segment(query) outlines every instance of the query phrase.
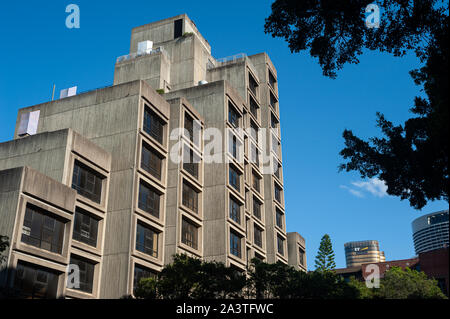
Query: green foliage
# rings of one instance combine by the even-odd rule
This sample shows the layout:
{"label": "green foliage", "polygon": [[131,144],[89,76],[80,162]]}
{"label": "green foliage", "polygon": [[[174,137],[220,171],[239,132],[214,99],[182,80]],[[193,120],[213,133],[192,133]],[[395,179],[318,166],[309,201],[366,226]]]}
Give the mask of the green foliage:
{"label": "green foliage", "polygon": [[191,32],[185,32],[185,34],[184,32],[182,36],[185,37],[191,36],[195,33]]}
{"label": "green foliage", "polygon": [[383,0],[378,2],[381,8],[380,28],[367,28],[365,24],[365,8],[373,0],[314,0],[308,1],[286,0],[276,0],[272,5],[272,14],[266,19],[265,32],[275,37],[281,37],[287,41],[292,52],[309,51],[312,57],[317,58],[325,76],[335,78],[344,65],[359,63],[358,57],[367,49],[390,53],[396,56],[403,56],[411,49],[425,66],[410,72],[415,84],[423,86],[426,97],[416,97],[411,111],[414,116],[401,125],[395,126],[381,114],[377,114],[377,124],[384,136],[380,138],[375,137],[365,141],[355,136],[351,130],[344,130],[345,148],[339,153],[347,162],[339,166],[341,170],[359,172],[362,178],[377,176],[386,183],[388,194],[409,200],[411,206],[419,210],[430,200],[448,199],[449,176],[448,171],[448,124],[449,120],[448,85],[448,1],[427,0],[415,1]]}
{"label": "green foliage", "polygon": [[165,266],[163,270],[158,274],[157,278],[141,279],[135,293],[135,297],[142,298],[183,299],[197,299],[226,298],[239,297],[246,282],[245,275],[233,268],[227,267],[222,263],[201,261],[200,259],[190,257],[186,255],[175,255],[173,263]]}
{"label": "green foliage", "polygon": [[320,244],[318,253],[316,257],[315,264],[316,270],[321,271],[327,271],[335,269],[336,265],[335,264],[334,258],[334,254],[330,237],[327,233],[322,238]]}
{"label": "green foliage", "polygon": [[159,94],[164,94],[165,92],[165,90],[163,89],[158,89],[155,91]]}
{"label": "green foliage", "polygon": [[442,292],[438,285],[436,280],[428,279],[425,273],[407,268],[403,269],[399,267],[393,267],[386,272],[384,278],[380,279],[380,288],[367,288],[364,282],[359,281],[353,278],[350,279],[349,285],[358,290],[359,294],[359,298],[364,299],[445,299],[447,298]]}

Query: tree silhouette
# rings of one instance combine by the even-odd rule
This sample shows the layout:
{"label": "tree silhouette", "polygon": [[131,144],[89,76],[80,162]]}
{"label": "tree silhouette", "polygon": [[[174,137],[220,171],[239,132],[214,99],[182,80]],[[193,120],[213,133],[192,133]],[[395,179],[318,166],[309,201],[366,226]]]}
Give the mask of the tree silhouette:
{"label": "tree silhouette", "polygon": [[399,57],[412,50],[424,65],[420,69],[409,72],[415,83],[422,86],[426,97],[416,97],[411,111],[414,116],[401,125],[396,126],[390,122],[381,114],[377,114],[377,125],[385,137],[381,138],[375,137],[365,141],[355,136],[351,130],[344,130],[345,147],[339,154],[349,162],[340,165],[340,170],[359,172],[362,178],[377,176],[387,184],[387,194],[398,196],[403,200],[408,199],[412,207],[420,209],[430,200],[448,199],[448,124],[449,120],[448,87],[448,1],[426,0],[417,1],[387,0],[378,1],[382,10],[381,22],[379,28],[367,28],[365,24],[365,8],[373,0],[310,0],[306,1],[290,0],[276,0],[272,5],[272,13],[265,21],[265,32],[275,37],[285,38],[292,53],[309,50],[311,57],[317,58],[325,76],[335,78],[344,65],[359,63],[358,57],[366,49],[387,52]]}
{"label": "tree silhouette", "polygon": [[320,244],[317,256],[316,255],[315,266],[317,271],[326,271],[335,269],[336,265],[334,259],[335,255],[334,254],[330,237],[327,233],[322,238]]}

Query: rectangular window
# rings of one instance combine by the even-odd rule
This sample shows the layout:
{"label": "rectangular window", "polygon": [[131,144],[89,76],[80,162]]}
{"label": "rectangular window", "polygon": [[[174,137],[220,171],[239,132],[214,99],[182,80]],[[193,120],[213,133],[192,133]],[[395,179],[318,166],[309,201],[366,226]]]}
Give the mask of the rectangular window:
{"label": "rectangular window", "polygon": [[191,175],[197,179],[198,179],[198,175],[199,165],[200,158],[196,156],[195,155],[193,150],[187,147],[184,148],[183,169],[185,170]]}
{"label": "rectangular window", "polygon": [[230,231],[230,253],[235,256],[241,258],[242,254],[242,247],[241,238],[239,235],[232,231]]}
{"label": "rectangular window", "polygon": [[14,288],[18,290],[22,298],[41,299],[53,299],[57,297],[57,291],[59,275],[45,268],[19,261],[15,273],[14,284]]}
{"label": "rectangular window", "polygon": [[258,227],[255,224],[254,231],[254,242],[257,246],[262,248],[262,238],[263,238],[262,234],[262,230]]}
{"label": "rectangular window", "polygon": [[249,87],[250,91],[254,94],[255,98],[257,95],[257,89],[258,85],[256,80],[255,79],[251,74],[252,73],[248,73],[249,77]]}
{"label": "rectangular window", "polygon": [[273,165],[274,175],[279,179],[281,179],[281,173],[280,175],[281,170],[281,166],[278,162],[278,161],[273,158]]}
{"label": "rectangular window", "polygon": [[278,209],[276,209],[276,224],[279,228],[283,229],[283,213]]}
{"label": "rectangular window", "polygon": [[274,93],[270,92],[270,105],[275,112],[277,111],[277,102],[278,102],[276,98],[273,94]]}
{"label": "rectangular window", "polygon": [[155,278],[156,276],[155,272],[145,267],[135,264],[134,272],[133,289],[134,292],[137,287],[141,279],[150,278]]}
{"label": "rectangular window", "polygon": [[228,120],[234,127],[238,128],[239,126],[239,122],[240,116],[239,114],[234,107],[231,102],[229,102],[228,107]]}
{"label": "rectangular window", "polygon": [[269,71],[269,84],[275,91],[276,80],[274,76],[270,70]]}
{"label": "rectangular window", "polygon": [[274,114],[271,113],[271,128],[276,129],[278,128],[278,123],[279,123],[277,119]]}
{"label": "rectangular window", "polygon": [[236,223],[240,224],[240,220],[241,214],[240,215],[241,208],[240,210],[241,205],[232,197],[230,197],[230,218],[236,222]]}
{"label": "rectangular window", "polygon": [[47,212],[32,205],[27,205],[23,224],[21,240],[23,243],[37,247],[54,253],[61,254],[62,250],[65,224],[53,217],[49,216]]}
{"label": "rectangular window", "polygon": [[299,248],[299,259],[300,265],[305,266],[305,251],[301,248]]}
{"label": "rectangular window", "polygon": [[188,134],[189,140],[193,142],[194,140],[194,120],[189,114],[185,113],[185,120],[184,127]]}
{"label": "rectangular window", "polygon": [[73,235],[73,239],[84,243],[91,246],[95,247],[97,246],[97,242],[98,226],[99,220],[87,212],[77,207],[75,213],[74,220]]}
{"label": "rectangular window", "polygon": [[258,109],[259,107],[255,100],[251,97],[250,98],[250,110],[253,115],[257,120],[258,118]]}
{"label": "rectangular window", "polygon": [[76,190],[78,194],[79,194],[97,203],[101,203],[101,197],[103,177],[93,170],[89,168],[85,165],[75,160],[74,166],[72,182],[72,188]]}
{"label": "rectangular window", "polygon": [[252,174],[252,185],[254,189],[258,192],[260,192],[260,179],[253,171]]}
{"label": "rectangular window", "polygon": [[250,154],[251,156],[251,162],[257,164],[255,165],[259,166],[259,152],[255,145],[253,144],[251,144]]}
{"label": "rectangular window", "polygon": [[195,249],[198,249],[198,227],[188,221],[187,219],[183,218],[182,221],[182,235],[181,239],[182,243]]}
{"label": "rectangular window", "polygon": [[182,36],[182,25],[183,21],[182,19],[178,19],[174,21],[174,39],[176,39]]}
{"label": "rectangular window", "polygon": [[279,236],[277,236],[277,249],[279,254],[284,255],[284,239]]}
{"label": "rectangular window", "polygon": [[141,181],[139,187],[139,200],[138,207],[148,213],[149,213],[157,218],[159,218],[160,205],[160,195],[148,186],[148,185]]}
{"label": "rectangular window", "polygon": [[260,220],[261,220],[261,206],[262,206],[260,202],[254,197],[253,200],[253,212],[254,216]]}
{"label": "rectangular window", "polygon": [[158,257],[158,236],[157,232],[146,226],[138,222],[136,233],[136,250],[156,258]]}
{"label": "rectangular window", "polygon": [[229,181],[230,185],[234,188],[239,192],[240,192],[240,174],[231,166],[229,166]]}
{"label": "rectangular window", "polygon": [[258,141],[258,135],[259,129],[257,125],[252,121],[251,122],[251,127],[250,129],[251,135],[254,139],[257,143]]}
{"label": "rectangular window", "polygon": [[276,184],[274,184],[274,192],[275,198],[281,205],[281,188]]}
{"label": "rectangular window", "polygon": [[158,115],[147,106],[146,105],[144,112],[144,123],[143,128],[145,132],[151,136],[162,145],[163,142],[164,122],[162,121]]}
{"label": "rectangular window", "polygon": [[155,177],[160,180],[161,179],[162,163],[162,159],[160,155],[146,144],[144,142],[142,146],[141,166],[143,169]]}
{"label": "rectangular window", "polygon": [[74,264],[78,266],[79,268],[80,280],[80,284],[79,288],[72,288],[75,289],[80,290],[84,292],[91,293],[92,293],[95,267],[95,263],[73,256],[71,256],[70,260],[70,264]]}
{"label": "rectangular window", "polygon": [[185,182],[183,182],[182,200],[182,204],[186,207],[197,213],[198,213],[198,194],[196,190],[189,184]]}
{"label": "rectangular window", "polygon": [[230,141],[229,146],[229,153],[237,160],[239,160],[238,155],[239,157],[239,147],[236,136],[232,135],[229,136],[232,137],[228,140]]}

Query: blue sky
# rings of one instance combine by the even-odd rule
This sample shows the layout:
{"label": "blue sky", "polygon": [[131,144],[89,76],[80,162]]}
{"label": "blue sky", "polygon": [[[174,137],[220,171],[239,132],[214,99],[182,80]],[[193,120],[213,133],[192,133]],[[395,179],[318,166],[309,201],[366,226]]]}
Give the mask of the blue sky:
{"label": "blue sky", "polygon": [[[420,215],[449,207],[445,201],[430,203],[421,211],[416,211],[396,197],[385,196],[381,189],[351,173],[338,173],[337,167],[342,161],[338,154],[343,146],[342,132],[346,128],[352,129],[359,137],[370,137],[380,133],[375,126],[375,114],[378,110],[395,123],[400,123],[408,117],[414,96],[420,94],[420,88],[414,85],[408,74],[409,70],[418,66],[418,61],[413,54],[399,59],[386,54],[365,52],[358,65],[347,65],[335,81],[324,77],[316,61],[306,53],[291,54],[283,39],[275,39],[263,32],[264,19],[270,14],[270,0],[225,2],[205,1],[88,1],[82,0],[58,1],[5,2],[0,10],[0,36],[2,40],[0,82],[0,143],[13,138],[17,109],[51,100],[53,82],[58,95],[60,89],[76,85],[83,91],[112,84],[115,58],[129,52],[130,28],[183,13],[187,13],[211,45],[214,57],[218,58],[243,52],[249,55],[261,52],[267,52],[277,68],[279,85],[286,209],[288,231],[297,231],[306,238],[308,266],[312,270],[320,239],[327,232],[332,238],[338,267],[345,267],[344,242],[371,239],[377,239],[388,260],[414,257],[410,222]],[[81,13],[81,29],[67,29],[65,7],[72,2],[79,5]]]}

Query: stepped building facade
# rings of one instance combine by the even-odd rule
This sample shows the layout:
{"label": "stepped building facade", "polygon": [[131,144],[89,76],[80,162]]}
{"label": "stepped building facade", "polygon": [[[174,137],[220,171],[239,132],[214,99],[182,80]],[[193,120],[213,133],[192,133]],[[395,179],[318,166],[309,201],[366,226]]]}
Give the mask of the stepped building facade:
{"label": "stepped building facade", "polygon": [[186,14],[134,28],[131,35],[130,53],[117,59],[113,86],[73,95],[68,89],[60,99],[18,110],[14,140],[0,144],[0,235],[8,236],[10,243],[6,250],[0,272],[0,286],[17,290],[25,297],[116,298],[132,294],[140,278],[154,276],[179,252],[207,260],[217,260],[244,272],[253,257],[272,263],[280,261],[306,271],[305,239],[296,233],[286,233],[286,227],[277,71],[266,53],[249,56],[242,54],[223,59],[214,59],[210,46]]}

